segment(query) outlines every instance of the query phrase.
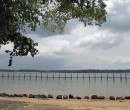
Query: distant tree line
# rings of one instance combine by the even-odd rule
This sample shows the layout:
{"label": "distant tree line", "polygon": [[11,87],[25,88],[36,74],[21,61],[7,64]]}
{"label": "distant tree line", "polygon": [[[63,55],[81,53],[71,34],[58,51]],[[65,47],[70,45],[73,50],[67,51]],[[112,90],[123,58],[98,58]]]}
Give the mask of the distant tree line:
{"label": "distant tree line", "polygon": [[32,69],[24,70],[25,69],[21,70],[12,70],[4,69],[0,69],[0,72],[47,72],[52,73],[50,72],[57,73],[130,73],[130,69],[122,70],[123,69],[115,70],[104,70],[94,69],[80,70],[30,70]]}

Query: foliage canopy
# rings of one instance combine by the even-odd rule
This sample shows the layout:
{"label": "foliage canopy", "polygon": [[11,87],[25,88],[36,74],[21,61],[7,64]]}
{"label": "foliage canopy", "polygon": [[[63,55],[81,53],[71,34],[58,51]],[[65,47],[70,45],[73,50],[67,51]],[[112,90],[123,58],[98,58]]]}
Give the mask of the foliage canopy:
{"label": "foliage canopy", "polygon": [[25,30],[26,25],[29,28],[33,31],[35,31],[38,25],[39,26],[48,31],[54,32],[55,31],[59,32],[63,32],[66,24],[68,20],[72,19],[76,19],[84,23],[85,26],[90,25],[97,25],[101,26],[102,23],[106,22],[106,14],[107,14],[105,9],[106,5],[104,0],[0,0],[0,46],[5,45],[11,42],[14,44],[13,50],[11,51],[6,51],[7,53],[10,52],[10,56],[24,56],[28,55],[29,52],[33,58],[38,52],[38,51],[35,46],[39,45],[32,40],[32,39],[27,37],[22,34]]}

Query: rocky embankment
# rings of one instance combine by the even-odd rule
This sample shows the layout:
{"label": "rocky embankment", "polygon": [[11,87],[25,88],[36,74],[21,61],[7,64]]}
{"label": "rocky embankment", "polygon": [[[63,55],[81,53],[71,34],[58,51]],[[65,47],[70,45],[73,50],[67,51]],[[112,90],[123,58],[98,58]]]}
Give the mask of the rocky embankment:
{"label": "rocky embankment", "polygon": [[94,99],[97,100],[95,99],[102,100],[108,99],[111,100],[130,100],[130,96],[120,97],[116,97],[112,96],[108,97],[103,96],[93,95],[91,97],[87,96],[82,97],[78,96],[75,96],[71,94],[67,95],[58,95],[55,97],[51,94],[47,95],[43,94],[14,94],[0,93],[0,97],[17,97],[21,98],[24,97],[29,98],[33,98],[48,99],[55,99],[53,98],[58,99],[76,99],[81,100],[82,99],[91,100],[89,99],[94,100]]}

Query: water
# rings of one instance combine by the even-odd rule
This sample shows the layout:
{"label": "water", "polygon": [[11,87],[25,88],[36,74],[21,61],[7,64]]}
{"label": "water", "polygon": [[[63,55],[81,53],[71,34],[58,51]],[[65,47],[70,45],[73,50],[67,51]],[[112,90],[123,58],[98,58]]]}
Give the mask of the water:
{"label": "water", "polygon": [[[94,94],[108,96],[112,95],[115,96],[126,96],[130,95],[130,74],[128,73],[124,74],[126,73],[119,74],[119,73],[112,74],[114,73],[90,73],[90,77],[88,73],[82,74],[84,73],[66,73],[66,79],[65,77],[65,73],[55,73],[54,76],[56,78],[53,78],[53,73],[10,73],[3,73],[1,71],[0,76],[0,93],[4,93],[3,92],[11,94],[17,93],[19,94],[24,93],[31,94],[29,93],[36,94],[47,94],[45,95],[52,94],[56,96],[56,95],[60,94],[62,95],[67,94],[67,95],[71,93],[72,94],[76,96],[90,96]],[[3,75],[3,77],[2,78],[2,73]],[[71,77],[72,74],[72,79]],[[115,78],[112,77],[114,76]],[[8,76],[9,74],[9,78]],[[42,74],[42,78],[41,76]],[[78,75],[78,79],[77,77]],[[102,79],[101,77],[102,75]]]}

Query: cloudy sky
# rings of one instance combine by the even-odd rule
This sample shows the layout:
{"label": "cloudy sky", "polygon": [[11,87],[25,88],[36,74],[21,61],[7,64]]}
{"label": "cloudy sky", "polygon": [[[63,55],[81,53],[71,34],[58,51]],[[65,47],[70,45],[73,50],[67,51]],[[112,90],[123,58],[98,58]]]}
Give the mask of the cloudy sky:
{"label": "cloudy sky", "polygon": [[8,63],[9,57],[4,51],[8,48],[8,49],[13,47],[11,45],[3,46],[2,47],[0,51],[0,69],[36,69],[45,70],[52,69],[50,70],[59,69],[129,69],[130,67],[130,12],[130,0],[108,0],[107,3],[107,22],[102,25],[101,27],[91,26],[84,27],[84,25],[74,20],[69,21],[65,29],[65,30],[64,34],[57,35],[57,34],[52,35],[46,34],[46,32],[42,30],[38,29],[35,33],[29,32],[28,31],[27,36],[32,37],[35,41],[39,43],[39,44],[38,48],[40,52],[34,59],[30,56],[24,57],[14,57],[13,61],[13,65],[12,67],[8,67]]}

